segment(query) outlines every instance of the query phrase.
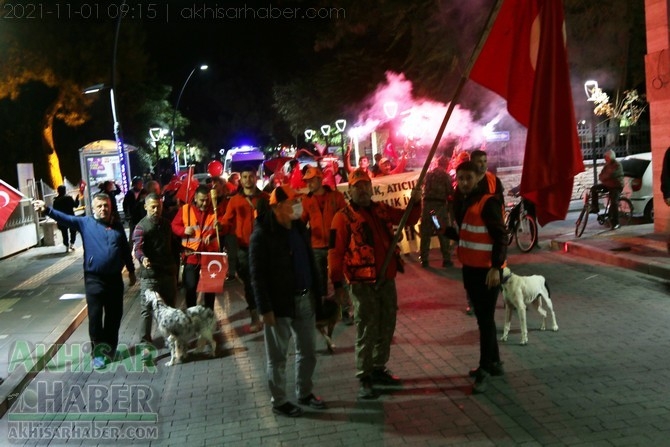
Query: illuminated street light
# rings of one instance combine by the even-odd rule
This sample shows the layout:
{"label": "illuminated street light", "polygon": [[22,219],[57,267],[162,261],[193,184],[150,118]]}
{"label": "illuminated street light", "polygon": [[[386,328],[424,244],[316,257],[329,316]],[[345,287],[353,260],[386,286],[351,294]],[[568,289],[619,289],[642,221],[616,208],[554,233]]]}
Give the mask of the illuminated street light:
{"label": "illuminated street light", "polygon": [[304,135],[306,139],[307,140],[311,140],[313,136],[314,136],[316,132],[312,129],[307,129],[304,131]]}
{"label": "illuminated street light", "polygon": [[186,87],[186,86],[193,75],[198,69],[203,71],[208,69],[208,65],[203,64],[198,67],[196,67],[190,72],[182,86],[175,105],[173,112],[171,127],[171,150],[174,162],[175,173],[179,173],[179,164],[178,155],[175,149],[175,134],[174,136],[176,115],[180,102],[182,96]]}
{"label": "illuminated street light", "polygon": [[345,152],[345,135],[344,133],[346,126],[347,123],[345,119],[339,119],[334,122],[336,123],[335,124],[336,128],[340,135],[341,141],[341,148],[342,156],[344,156]]}

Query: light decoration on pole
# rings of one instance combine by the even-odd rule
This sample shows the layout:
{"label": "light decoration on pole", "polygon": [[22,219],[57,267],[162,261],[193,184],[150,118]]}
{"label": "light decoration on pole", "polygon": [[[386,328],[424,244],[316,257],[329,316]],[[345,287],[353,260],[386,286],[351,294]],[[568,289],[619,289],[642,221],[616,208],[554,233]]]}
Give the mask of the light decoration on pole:
{"label": "light decoration on pole", "polygon": [[394,101],[388,101],[383,104],[383,108],[386,115],[389,120],[392,120],[397,115],[398,109],[398,103]]}
{"label": "light decoration on pole", "polygon": [[334,122],[336,123],[335,124],[336,128],[340,135],[341,143],[341,152],[343,156],[345,152],[345,136],[344,132],[346,128],[347,122],[345,119],[339,119]]}
{"label": "light decoration on pole", "polygon": [[596,134],[595,111],[595,104],[597,96],[600,91],[597,80],[587,80],[584,84],[585,94],[586,92],[587,101],[594,103],[594,107],[593,114],[590,121],[591,126],[591,142],[593,165],[593,180],[595,186],[598,183],[597,172],[597,155],[595,145],[596,147]]}
{"label": "light decoration on pole", "polygon": [[307,129],[304,131],[304,135],[306,139],[307,140],[311,140],[314,136],[316,132],[312,129]]}
{"label": "light decoration on pole", "polygon": [[175,149],[175,134],[174,136],[175,128],[176,114],[183,94],[186,87],[189,81],[193,75],[197,70],[203,71],[208,69],[208,65],[204,64],[194,68],[187,77],[182,86],[176,102],[173,111],[171,126],[171,150],[173,158],[174,163],[175,173],[179,172],[179,162],[178,155]]}
{"label": "light decoration on pole", "polygon": [[157,164],[160,158],[158,146],[158,142],[167,134],[168,130],[158,127],[153,127],[149,129],[149,135],[154,145],[156,160]]}

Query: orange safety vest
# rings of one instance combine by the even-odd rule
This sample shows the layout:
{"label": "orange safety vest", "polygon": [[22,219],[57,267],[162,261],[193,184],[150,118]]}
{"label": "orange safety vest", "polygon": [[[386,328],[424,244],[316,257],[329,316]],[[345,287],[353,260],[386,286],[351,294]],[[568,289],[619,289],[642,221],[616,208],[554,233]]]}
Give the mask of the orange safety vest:
{"label": "orange safety vest", "polygon": [[[377,278],[375,254],[373,243],[369,234],[369,228],[366,229],[367,224],[364,218],[353,210],[350,205],[340,211],[346,216],[350,223],[351,236],[349,240],[348,248],[344,255],[344,272],[345,276],[349,282],[375,282]],[[388,216],[383,207],[377,208],[377,215],[386,225],[391,240],[394,234],[393,227]],[[399,254],[399,248],[395,246],[396,258]],[[398,271],[402,268],[399,262]]]}
{"label": "orange safety vest", "polygon": [[488,189],[490,194],[494,194],[496,193],[497,181],[497,177],[492,173],[488,171],[485,174],[488,184]]}
{"label": "orange safety vest", "polygon": [[196,229],[195,234],[189,237],[182,237],[182,246],[188,249],[195,251],[200,250],[202,239],[202,234],[214,230],[215,219],[213,214],[207,214],[204,221],[201,226],[197,219],[192,207],[193,206],[185,205],[182,208],[182,218],[184,223],[188,222],[192,222],[196,224]]}
{"label": "orange safety vest", "polygon": [[479,201],[468,208],[466,212],[459,231],[459,239],[457,251],[458,258],[462,264],[467,266],[488,268],[492,267],[492,256],[493,240],[489,234],[484,221],[481,216],[484,205],[489,198],[494,197],[494,194],[486,194],[481,197]]}

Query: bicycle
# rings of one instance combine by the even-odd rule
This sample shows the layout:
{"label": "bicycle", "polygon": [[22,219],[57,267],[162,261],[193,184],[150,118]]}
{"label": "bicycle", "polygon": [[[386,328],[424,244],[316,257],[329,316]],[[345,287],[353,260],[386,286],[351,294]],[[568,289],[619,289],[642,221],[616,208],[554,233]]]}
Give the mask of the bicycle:
{"label": "bicycle", "polygon": [[[593,213],[597,215],[597,220],[600,225],[604,225],[609,222],[610,200],[609,192],[603,191],[598,191],[598,202],[606,198],[604,210],[602,213],[598,211],[592,211],[591,194],[590,188],[584,192],[584,205],[575,224],[575,233],[576,237],[581,237],[588,221],[589,214]],[[632,202],[626,197],[620,197],[619,202],[619,225],[627,225],[630,221],[634,208]]]}
{"label": "bicycle", "polygon": [[[538,228],[534,211],[534,205],[521,197],[520,202],[507,204],[505,223],[509,236],[507,243],[511,245],[513,239],[516,239],[516,244],[520,251],[525,253],[530,252],[537,243],[538,233]],[[512,190],[507,194],[516,198],[520,197],[519,192]]]}

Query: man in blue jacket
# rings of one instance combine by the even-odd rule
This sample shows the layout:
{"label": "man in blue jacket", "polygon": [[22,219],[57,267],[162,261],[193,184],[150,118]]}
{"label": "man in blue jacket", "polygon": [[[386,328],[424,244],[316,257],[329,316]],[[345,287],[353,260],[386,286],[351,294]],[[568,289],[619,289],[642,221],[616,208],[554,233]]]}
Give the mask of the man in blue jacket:
{"label": "man in blue jacket", "polygon": [[89,323],[89,334],[92,346],[93,368],[101,369],[114,358],[118,340],[118,335],[122,317],[124,285],[122,275],[124,265],[128,272],[130,287],[136,283],[135,269],[129,246],[122,223],[113,217],[111,201],[107,194],[99,193],[93,196],[92,205],[93,216],[70,216],[45,206],[44,202],[39,200],[32,202],[36,211],[43,212],[60,224],[77,229],[81,235],[84,251],[84,274]]}
{"label": "man in blue jacket", "polygon": [[258,215],[250,241],[249,249],[251,282],[259,313],[262,317],[267,360],[268,383],[272,397],[273,413],[291,417],[302,416],[303,410],[288,400],[286,390],[286,368],[289,341],[293,335],[295,341],[296,383],[295,390],[299,404],[316,409],[326,409],[326,404],[312,393],[313,384],[312,379],[316,364],[315,345],[315,298],[323,296],[315,260],[310,243],[310,238],[304,223],[300,220],[303,210],[297,193],[285,184],[274,189],[269,198],[270,209]]}

